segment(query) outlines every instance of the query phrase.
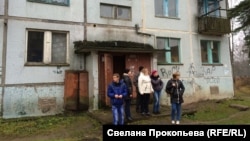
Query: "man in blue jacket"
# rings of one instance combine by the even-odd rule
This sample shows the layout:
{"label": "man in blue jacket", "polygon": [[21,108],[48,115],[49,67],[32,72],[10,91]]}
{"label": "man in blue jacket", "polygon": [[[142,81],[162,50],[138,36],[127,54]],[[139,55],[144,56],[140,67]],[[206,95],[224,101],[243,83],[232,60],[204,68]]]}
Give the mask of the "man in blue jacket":
{"label": "man in blue jacket", "polygon": [[123,125],[124,123],[124,98],[126,97],[127,93],[127,87],[125,83],[121,80],[120,79],[120,75],[118,73],[114,73],[113,76],[113,80],[108,86],[108,91],[107,93],[110,100],[112,106],[113,122],[114,125]]}

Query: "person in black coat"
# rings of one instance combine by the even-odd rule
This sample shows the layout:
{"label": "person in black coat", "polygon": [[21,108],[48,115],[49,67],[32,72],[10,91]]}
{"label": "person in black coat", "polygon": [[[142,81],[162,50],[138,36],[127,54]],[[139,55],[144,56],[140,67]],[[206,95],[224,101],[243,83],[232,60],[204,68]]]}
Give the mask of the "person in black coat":
{"label": "person in black coat", "polygon": [[179,78],[180,78],[180,74],[181,73],[177,72],[173,74],[173,78],[168,81],[166,87],[166,92],[169,91],[170,93],[171,111],[171,116],[172,124],[180,124],[181,115],[182,105],[183,101],[184,103],[183,97],[183,93],[184,95],[185,88],[182,82]]}
{"label": "person in black coat", "polygon": [[126,118],[128,121],[132,121],[131,113],[130,108],[131,104],[131,100],[133,95],[132,96],[133,90],[132,81],[130,77],[131,76],[131,72],[130,69],[125,69],[124,73],[123,74],[123,80],[127,87],[127,96],[125,98],[125,114]]}

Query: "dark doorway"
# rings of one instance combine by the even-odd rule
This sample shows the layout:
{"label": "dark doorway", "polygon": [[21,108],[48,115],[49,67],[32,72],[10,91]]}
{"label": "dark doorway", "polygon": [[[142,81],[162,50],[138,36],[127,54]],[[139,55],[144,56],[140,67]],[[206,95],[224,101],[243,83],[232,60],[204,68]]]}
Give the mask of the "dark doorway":
{"label": "dark doorway", "polygon": [[125,65],[125,56],[124,55],[120,55],[118,56],[113,56],[113,73],[119,73],[120,75],[121,76],[122,76],[126,66]]}

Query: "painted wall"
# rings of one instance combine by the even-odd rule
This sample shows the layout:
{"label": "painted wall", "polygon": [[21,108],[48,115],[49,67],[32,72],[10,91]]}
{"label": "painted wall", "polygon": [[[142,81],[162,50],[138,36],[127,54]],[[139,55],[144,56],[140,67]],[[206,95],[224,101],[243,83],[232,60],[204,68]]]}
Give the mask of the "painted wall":
{"label": "painted wall", "polygon": [[35,85],[31,85],[29,86],[26,85],[22,86],[13,86],[5,87],[4,104],[3,118],[17,118],[24,117],[39,116],[52,115],[61,113],[64,111],[63,106],[63,100],[64,86],[62,85],[40,85],[42,86]]}
{"label": "painted wall", "polygon": [[[8,19],[7,42],[6,67],[6,77],[4,93],[0,98],[3,98],[3,118],[9,118],[24,117],[35,116],[52,115],[64,112],[63,111],[64,84],[65,70],[83,70],[83,65],[82,56],[78,56],[74,54],[74,47],[73,42],[77,40],[83,40],[84,36],[83,33],[84,29],[83,24],[83,1],[71,1],[70,6],[61,6],[29,2],[25,0],[16,1],[14,0],[9,0],[9,16],[13,17]],[[25,66],[26,50],[27,50],[26,45],[26,29],[31,29],[65,31],[69,33],[69,39],[68,54],[69,66]],[[3,28],[1,23],[0,30],[0,42],[3,38],[2,33]],[[58,20],[58,22],[54,22],[54,20]],[[53,21],[47,20],[52,19]],[[38,19],[31,19],[36,18]],[[1,48],[2,50],[2,43]]]}
{"label": "painted wall", "polygon": [[70,6],[60,6],[56,5],[39,3],[35,2],[30,2],[26,0],[9,0],[9,16],[26,17],[30,18],[49,19],[54,20],[67,21],[82,22],[83,20],[83,1],[75,0],[70,0]]}
{"label": "painted wall", "polygon": [[4,0],[0,0],[0,15],[4,15],[4,9],[5,11],[4,4]]}

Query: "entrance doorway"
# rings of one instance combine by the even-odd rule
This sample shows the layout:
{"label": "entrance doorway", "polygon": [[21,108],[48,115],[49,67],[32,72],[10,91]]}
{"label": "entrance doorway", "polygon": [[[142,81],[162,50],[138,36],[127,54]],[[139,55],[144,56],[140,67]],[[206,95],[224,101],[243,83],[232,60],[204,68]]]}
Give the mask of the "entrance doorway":
{"label": "entrance doorway", "polygon": [[119,73],[120,77],[122,78],[123,73],[126,67],[125,62],[125,55],[121,55],[117,56],[113,56],[113,73]]}
{"label": "entrance doorway", "polygon": [[[139,66],[143,66],[148,68],[150,72],[151,70],[151,60],[152,54],[146,53],[132,53],[134,54],[128,53],[99,53],[99,73],[98,71],[99,79],[99,106],[102,107],[110,106],[110,100],[107,95],[107,89],[108,85],[112,82],[112,77],[113,73],[119,73],[122,78],[122,74],[123,75],[125,68],[129,68],[134,74],[138,72],[138,70]],[[136,95],[136,91],[134,87],[133,92],[133,96],[135,99]]]}

